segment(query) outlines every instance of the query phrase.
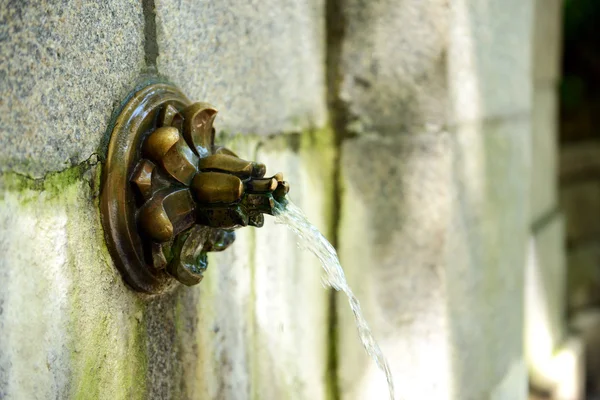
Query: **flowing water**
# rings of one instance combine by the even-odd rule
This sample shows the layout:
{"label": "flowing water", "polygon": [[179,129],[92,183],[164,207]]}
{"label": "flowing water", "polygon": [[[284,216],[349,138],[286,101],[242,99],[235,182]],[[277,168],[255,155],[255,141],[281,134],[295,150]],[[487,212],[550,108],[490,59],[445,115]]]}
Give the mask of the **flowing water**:
{"label": "flowing water", "polygon": [[388,363],[374,338],[364,317],[358,300],[347,283],[345,275],[336,252],[333,247],[315,226],[311,224],[300,209],[288,199],[285,204],[277,204],[275,215],[277,223],[285,224],[299,237],[299,246],[312,252],[320,261],[325,273],[324,281],[329,286],[346,294],[353,313],[361,342],[367,353],[371,356],[378,366],[385,374],[387,381],[390,399],[394,400],[394,391],[392,375]]}

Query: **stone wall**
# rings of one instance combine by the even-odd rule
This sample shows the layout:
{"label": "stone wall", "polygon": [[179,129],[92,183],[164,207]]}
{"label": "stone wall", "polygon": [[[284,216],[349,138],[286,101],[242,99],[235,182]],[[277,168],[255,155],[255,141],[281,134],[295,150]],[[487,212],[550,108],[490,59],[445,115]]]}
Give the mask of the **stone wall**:
{"label": "stone wall", "polygon": [[[284,174],[292,187],[290,196],[337,247],[351,283],[393,369],[398,399],[526,399],[527,373],[523,340],[525,258],[532,239],[549,247],[562,236],[560,218],[552,213],[547,226],[538,221],[557,205],[545,162],[554,165],[548,151],[537,157],[537,140],[552,148],[550,135],[536,135],[554,112],[552,91],[539,90],[537,78],[543,66],[531,32],[544,8],[530,0],[403,0],[333,0],[224,2],[143,0],[80,1],[0,2],[0,88],[5,95],[0,104],[0,382],[0,398],[351,399],[386,398],[382,375],[360,346],[346,301],[320,286],[321,273],[315,259],[297,248],[293,235],[270,219],[262,229],[243,228],[231,249],[211,256],[209,269],[198,288],[181,287],[169,294],[151,297],[134,294],[123,283],[107,251],[100,222],[98,199],[111,115],[134,86],[153,79],[168,79],[180,86],[191,99],[209,101],[220,110],[216,124],[219,142]],[[531,240],[530,226],[540,226]]]}
{"label": "stone wall", "polygon": [[156,297],[139,296],[124,285],[107,251],[100,222],[98,200],[109,118],[134,86],[159,74],[176,82],[191,99],[210,101],[219,109],[219,140],[247,158],[259,159],[294,183],[291,197],[305,210],[313,222],[326,233],[331,231],[331,181],[333,173],[333,135],[326,125],[324,54],[324,3],[258,2],[236,9],[234,4],[215,4],[121,1],[0,3],[2,69],[1,135],[0,260],[0,398],[15,399],[79,398],[124,399],[207,398],[220,399],[267,398],[325,399],[328,389],[329,291],[322,289],[317,261],[297,248],[288,230],[269,221],[262,230],[242,229],[232,250],[211,257],[209,273],[199,287],[178,289],[172,293]]}
{"label": "stone wall", "polygon": [[559,87],[561,80],[563,0],[544,1],[538,0],[536,4],[536,17],[534,29],[533,76],[533,126],[530,213],[530,234],[526,267],[525,352],[530,374],[530,386],[537,395],[545,395],[552,399],[582,399],[584,387],[584,348],[581,339],[568,331],[566,322],[567,298],[567,276],[565,246],[565,237],[569,236],[569,216],[565,214],[558,193],[558,176],[559,166],[558,149]]}
{"label": "stone wall", "polygon": [[[338,105],[347,111],[340,166],[342,207],[338,244],[343,264],[374,324],[374,330],[391,362],[400,399],[525,399],[527,394],[527,381],[522,349],[523,270],[526,249],[530,159],[531,67],[531,29],[534,3],[527,1],[485,1],[364,2],[342,0],[346,30],[339,40],[340,51]],[[381,398],[384,385],[355,342],[351,319],[344,301],[338,298],[340,319],[340,388],[344,399]],[[361,59],[367,51],[373,57]]]}

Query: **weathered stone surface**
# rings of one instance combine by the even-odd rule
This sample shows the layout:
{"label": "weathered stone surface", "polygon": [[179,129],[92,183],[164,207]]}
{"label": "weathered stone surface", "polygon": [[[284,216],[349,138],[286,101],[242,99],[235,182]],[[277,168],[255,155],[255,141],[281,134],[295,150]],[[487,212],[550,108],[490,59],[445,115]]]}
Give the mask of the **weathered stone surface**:
{"label": "weathered stone surface", "polygon": [[[533,2],[512,0],[508,3],[497,1],[418,2],[414,1],[343,1],[340,46],[340,101],[349,112],[347,130],[359,136],[344,143],[341,168],[343,192],[339,250],[352,281],[395,372],[398,398],[480,398],[525,399],[527,390],[527,374],[522,352],[523,281],[529,214],[531,127],[529,119],[532,102],[531,63]],[[385,386],[381,375],[356,345],[352,320],[342,301],[337,309],[341,312],[340,383],[343,399],[384,397]],[[451,126],[450,136],[435,131]]]}
{"label": "weathered stone surface", "polygon": [[324,77],[324,4],[322,0],[311,0],[306,2],[280,1],[271,0],[246,2],[226,1],[200,3],[188,0],[174,4],[168,1],[156,0],[157,37],[159,50],[158,63],[159,72],[166,75],[177,84],[192,98],[210,102],[219,110],[218,127],[232,133],[270,134],[303,129],[313,126],[320,127],[326,119]]}
{"label": "weathered stone surface", "polygon": [[[32,181],[9,173],[0,177],[0,218],[1,223],[0,238],[0,273],[3,283],[0,293],[0,335],[3,345],[0,354],[0,394],[7,399],[68,398],[129,399],[197,398],[198,394],[209,393],[214,399],[227,392],[226,385],[233,386],[233,393],[242,393],[239,382],[248,387],[248,363],[244,364],[250,341],[243,335],[249,324],[245,293],[250,291],[244,286],[240,295],[236,288],[244,282],[243,273],[250,274],[246,236],[242,233],[224,261],[232,265],[220,275],[217,262],[201,288],[179,288],[173,292],[154,297],[140,296],[125,286],[106,249],[98,211],[99,169],[94,166],[84,165],[49,177],[42,181]],[[221,285],[216,291],[214,282]]]}
{"label": "weathered stone surface", "polygon": [[530,238],[526,265],[525,298],[525,353],[527,358],[532,384],[538,388],[549,389],[555,384],[555,378],[552,371],[552,360],[556,351],[565,338],[564,316],[566,311],[566,275],[564,247],[564,224],[561,215],[557,215]]}
{"label": "weathered stone surface", "polygon": [[460,0],[452,2],[449,28],[448,63],[450,96],[452,100],[450,104],[450,121],[474,121],[481,118],[498,117],[516,114],[528,114],[531,108],[532,86],[531,82],[533,2],[517,0],[501,1],[480,1]]}
{"label": "weathered stone surface", "polygon": [[[0,289],[0,336],[3,340],[0,355],[0,394],[7,399],[87,398],[102,399],[137,399],[196,398],[195,389],[207,384],[202,371],[196,375],[198,360],[210,359],[203,352],[201,338],[214,335],[215,326],[201,323],[208,319],[199,304],[228,304],[217,296],[207,299],[198,295],[198,289],[180,288],[172,293],[150,298],[138,295],[125,286],[106,249],[97,206],[99,179],[97,167],[88,164],[47,177],[42,183],[7,174],[0,177],[2,189],[0,196],[0,250],[0,274],[3,283]],[[235,313],[235,308],[230,306],[227,313],[221,313],[223,319]],[[229,340],[229,351],[235,352],[235,340]],[[212,361],[209,371],[218,371]],[[243,236],[238,243],[243,248]],[[225,290],[228,297],[232,290]]]}
{"label": "weathered stone surface", "polygon": [[523,268],[525,260],[528,225],[528,209],[530,161],[530,121],[526,118],[514,118],[462,125],[456,129],[452,205],[446,251],[446,301],[451,329],[450,336],[453,344],[451,369],[454,375],[455,399],[473,398],[526,399],[527,379],[522,351],[523,313]]}
{"label": "weathered stone surface", "polygon": [[600,235],[600,208],[600,180],[591,180],[589,181],[577,182],[567,186],[562,186],[560,194],[560,204],[566,220],[566,236],[568,241],[572,243],[576,243],[581,240],[593,239]]}
{"label": "weathered stone surface", "polygon": [[558,200],[557,189],[557,155],[558,141],[557,122],[558,114],[556,89],[552,86],[545,85],[536,87],[534,95],[532,118],[532,157],[530,202],[531,218],[531,223],[535,224],[542,217],[557,207]]}
{"label": "weathered stone surface", "polygon": [[407,1],[382,0],[376,1],[344,0],[335,23],[342,25],[343,35],[337,39],[340,47],[338,66],[341,92],[337,94],[347,106],[350,119],[356,122],[349,129],[389,135],[395,135],[400,131],[422,130],[426,124],[445,125],[447,104],[446,87],[446,57],[449,20],[447,3],[443,0]]}
{"label": "weathered stone surface", "polygon": [[[477,398],[522,399],[526,398],[526,371],[522,356],[522,269],[525,251],[528,181],[520,178],[528,173],[529,147],[528,143],[529,121],[515,120],[461,126],[453,135],[437,132],[390,139],[356,139],[344,143],[342,158],[342,184],[344,188],[339,250],[343,265],[394,373],[397,396],[401,398],[437,398],[454,399]],[[340,385],[343,399],[382,398],[386,392],[383,377],[359,346],[352,318],[344,301],[340,299]]]}
{"label": "weathered stone surface", "polygon": [[[151,297],[138,295],[125,286],[106,249],[97,204],[100,179],[98,165],[84,164],[40,181],[29,180],[11,173],[0,176],[0,274],[3,284],[0,290],[0,394],[7,399],[85,398],[114,399],[138,398],[161,399],[167,398],[248,399],[258,394],[265,398],[324,399],[327,391],[328,326],[329,292],[320,285],[321,270],[315,258],[296,247],[296,239],[282,226],[274,226],[270,217],[263,229],[246,228],[238,231],[236,243],[225,252],[211,255],[209,268],[202,283],[197,288],[179,287],[171,293]],[[259,158],[273,168],[284,171],[291,184],[295,200],[324,232],[328,231],[333,155],[329,132],[323,131],[266,140],[257,156],[257,139],[233,138],[220,141],[247,158]]]}
{"label": "weathered stone surface", "polygon": [[115,0],[103,1],[86,1],[75,3],[55,0],[46,2],[25,1],[17,2],[1,2],[0,7],[0,89],[3,97],[0,106],[0,171],[12,170],[39,178],[47,172],[61,170],[81,162],[97,151],[102,142],[112,111],[132,88],[143,65],[143,23],[142,8],[139,3]]}
{"label": "weathered stone surface", "polygon": [[[343,145],[340,255],[367,315],[395,373],[398,394],[405,398],[524,400],[528,381],[522,355],[523,271],[528,214],[531,84],[531,1],[379,1],[342,0],[340,14],[345,34],[340,39],[340,100],[348,106],[351,131],[360,134]],[[34,182],[11,173],[0,176],[0,363],[0,398],[199,398],[214,399],[325,398],[332,371],[326,371],[328,353],[327,292],[319,286],[320,269],[312,256],[297,249],[292,235],[269,219],[262,230],[242,229],[230,250],[214,255],[202,285],[151,298],[136,295],[124,286],[105,249],[96,202],[99,181],[94,166],[84,166]],[[2,126],[0,168],[36,176],[80,162],[99,148],[112,108],[127,94],[144,62],[141,4],[114,0],[70,6],[36,5],[0,6],[2,63],[0,88],[9,94],[0,104]],[[196,3],[155,0],[160,71],[182,87],[191,99],[212,101],[221,111],[216,128],[230,132],[268,134],[322,125],[326,119],[324,77],[324,1],[298,3],[269,1]],[[227,143],[246,158],[259,158],[276,171],[281,169],[291,182],[291,196],[321,229],[328,230],[333,189],[329,143],[306,143],[307,138],[327,137],[326,132],[264,140],[262,147],[249,138]],[[385,398],[383,375],[363,353],[345,299],[339,299],[339,381],[343,398]],[[443,125],[452,126],[452,133],[441,132]],[[46,118],[32,124],[33,114]]]}
{"label": "weathered stone surface", "polygon": [[339,75],[341,80],[339,97],[346,104],[351,120],[350,130],[394,136],[399,132],[416,132],[424,130],[427,125],[441,125],[484,118],[528,113],[531,108],[531,24],[533,9],[531,1],[512,0],[508,3],[495,1],[468,2],[462,1],[453,2],[451,6],[440,0],[398,2],[391,0],[372,1],[348,0],[343,2],[339,23],[343,28],[340,40]]}
{"label": "weathered stone surface", "polygon": [[[285,225],[275,225],[272,218],[267,218],[265,226],[256,232],[253,286],[255,340],[252,352],[254,362],[253,381],[259,398],[272,399],[327,399],[327,368],[329,352],[328,320],[330,289],[323,287],[321,279],[323,271],[317,258],[307,251],[297,246],[298,239]],[[304,210],[308,218],[327,236],[330,232],[330,222],[333,169],[332,135],[326,131],[290,136],[284,136],[266,141],[259,149],[256,158],[268,165],[270,175],[281,170],[291,186],[289,197]]]}
{"label": "weathered stone surface", "polygon": [[[449,324],[446,309],[445,268],[445,253],[450,205],[450,192],[452,161],[449,135],[434,133],[400,138],[396,140],[360,139],[346,141],[342,149],[341,172],[343,190],[338,252],[348,280],[359,300],[373,332],[389,362],[394,375],[397,398],[446,398],[452,387],[451,366],[451,344],[449,340]],[[343,399],[386,398],[386,386],[383,374],[366,354],[360,344],[352,316],[345,298],[338,296],[339,370],[339,385]]]}
{"label": "weathered stone surface", "polygon": [[112,265],[105,245],[95,201],[98,194],[97,168],[85,166],[48,177],[45,182],[37,183],[11,174],[0,177],[0,250],[0,273],[2,277],[0,327],[2,346],[0,353],[0,391],[5,399],[92,398],[104,399],[143,398],[146,388],[145,372],[151,360],[146,358],[144,348],[146,341],[144,325],[145,317],[143,300],[124,286],[120,277]]}
{"label": "weathered stone surface", "polygon": [[571,310],[581,309],[589,306],[600,305],[600,241],[590,241],[592,242],[583,243],[575,246],[568,251],[567,257],[568,295],[568,305]]}
{"label": "weathered stone surface", "polygon": [[560,77],[560,69],[562,45],[562,32],[563,28],[562,11],[565,2],[558,0],[535,0],[535,16],[533,21],[534,29],[533,45],[534,51],[533,67],[534,78],[537,81],[554,82]]}
{"label": "weathered stone surface", "polygon": [[190,340],[194,350],[194,354],[183,354],[181,359],[184,364],[184,379],[187,398],[226,399],[233,398],[246,399],[251,398],[252,384],[251,378],[253,335],[251,282],[252,270],[252,261],[250,257],[252,251],[253,233],[250,229],[239,232],[234,246],[222,253],[217,253],[209,255],[209,268],[198,290],[198,299],[195,309],[195,334]]}

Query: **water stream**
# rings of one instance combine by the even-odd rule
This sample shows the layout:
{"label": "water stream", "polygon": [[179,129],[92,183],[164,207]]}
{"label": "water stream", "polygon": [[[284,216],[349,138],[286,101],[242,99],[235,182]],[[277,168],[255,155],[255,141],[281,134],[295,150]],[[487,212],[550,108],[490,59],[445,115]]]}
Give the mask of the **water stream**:
{"label": "water stream", "polygon": [[347,283],[345,276],[335,249],[316,227],[310,223],[301,210],[288,199],[286,204],[277,204],[275,212],[276,222],[287,225],[299,237],[299,246],[312,252],[319,260],[325,272],[324,280],[325,284],[346,295],[354,316],[359,336],[362,344],[366,351],[385,374],[387,381],[390,399],[394,400],[394,391],[392,375],[389,366],[364,317],[358,300]]}

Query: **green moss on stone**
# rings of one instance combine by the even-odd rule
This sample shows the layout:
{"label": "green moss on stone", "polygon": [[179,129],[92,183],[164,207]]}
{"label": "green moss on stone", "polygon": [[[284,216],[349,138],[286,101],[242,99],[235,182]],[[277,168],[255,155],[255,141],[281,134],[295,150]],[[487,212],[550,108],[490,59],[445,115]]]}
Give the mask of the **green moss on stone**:
{"label": "green moss on stone", "polygon": [[[146,347],[145,310],[144,299],[124,285],[120,276],[112,265],[111,259],[105,244],[98,209],[96,193],[89,192],[87,198],[94,198],[93,207],[73,218],[68,234],[75,240],[83,235],[89,244],[98,243],[91,249],[82,252],[80,247],[70,247],[69,258],[73,275],[79,284],[78,290],[73,293],[71,314],[73,331],[72,369],[74,377],[73,396],[78,399],[144,399],[146,390],[147,352]],[[96,228],[81,232],[79,226],[88,224]],[[92,174],[89,179],[96,179],[98,174]]]}
{"label": "green moss on stone", "polygon": [[[148,341],[146,327],[146,300],[126,287],[114,266],[105,244],[98,206],[101,177],[101,167],[95,157],[84,163],[60,172],[47,174],[43,179],[33,179],[14,173],[0,174],[0,202],[7,191],[18,193],[20,207],[29,207],[39,215],[59,212],[66,214],[66,227],[61,227],[67,234],[66,274],[70,282],[66,295],[68,300],[69,325],[66,329],[70,354],[68,369],[71,397],[78,399],[127,399],[144,398],[151,382],[147,382],[148,360]],[[270,152],[291,152],[298,155],[301,163],[322,187],[324,201],[322,213],[327,216],[328,226],[333,226],[331,197],[335,150],[333,132],[328,128],[268,137],[220,134],[218,142],[237,152],[242,158],[256,159],[259,147],[267,147]],[[200,332],[190,331],[186,324],[189,314],[179,299],[176,304],[174,324],[178,336],[190,339],[198,349],[194,359],[186,358],[182,373],[190,384],[183,394],[208,393],[215,385],[210,376],[199,381],[194,368],[204,371],[214,368],[216,374],[220,368],[215,363],[213,348],[214,334],[208,330]],[[217,264],[211,254],[211,261],[201,288],[201,298],[210,301],[219,297]],[[252,398],[260,398],[257,353],[250,347],[248,351],[251,392]],[[252,272],[250,286],[254,288],[255,233],[251,231],[248,258]],[[210,308],[205,308],[205,312],[198,315],[199,324],[212,324],[216,319]],[[254,315],[255,294],[252,288],[247,313]]]}
{"label": "green moss on stone", "polygon": [[[85,180],[97,186],[99,183],[101,168],[94,168],[98,163],[97,158],[94,154],[86,161],[73,167],[57,172],[51,172],[46,174],[44,178],[35,179],[13,172],[8,172],[0,174],[0,200],[2,200],[5,192],[17,192],[22,194],[20,199],[23,205],[27,205],[30,202],[38,199],[40,192],[44,193],[45,199],[49,200],[58,199],[65,200],[65,194],[69,188],[73,189],[78,184]],[[90,179],[92,173],[94,178]]]}
{"label": "green moss on stone", "polygon": [[335,200],[337,186],[335,181],[337,177],[335,173],[337,152],[338,150],[335,146],[335,138],[333,130],[328,126],[317,131],[311,131],[307,132],[301,136],[301,156],[304,164],[309,171],[311,176],[320,176],[323,178],[318,181],[322,186],[322,191],[325,195],[322,211],[326,222],[328,231],[323,234],[330,240],[335,237],[336,224],[334,208],[336,207]]}
{"label": "green moss on stone", "polygon": [[[65,290],[54,294],[66,297],[67,325],[61,328],[67,337],[66,342],[71,351],[69,358],[52,367],[68,375],[70,397],[78,399],[141,399],[145,397],[147,361],[144,316],[144,299],[126,287],[113,265],[105,243],[100,217],[98,201],[100,184],[101,167],[94,157],[84,163],[60,172],[49,173],[43,179],[33,179],[11,172],[0,175],[0,202],[7,198],[12,199],[9,205],[20,215],[26,215],[49,229],[47,238],[65,237],[65,248],[55,250],[64,253],[64,264],[52,266],[58,268],[65,285]],[[51,243],[39,243],[42,247],[47,246],[49,251],[53,250]],[[48,225],[48,221],[61,221],[56,226]],[[52,287],[48,289],[53,293],[59,289]]]}

